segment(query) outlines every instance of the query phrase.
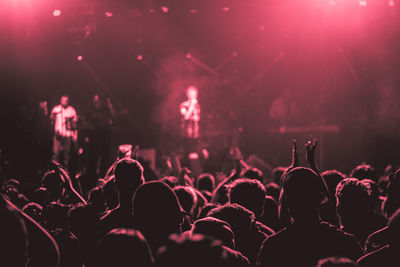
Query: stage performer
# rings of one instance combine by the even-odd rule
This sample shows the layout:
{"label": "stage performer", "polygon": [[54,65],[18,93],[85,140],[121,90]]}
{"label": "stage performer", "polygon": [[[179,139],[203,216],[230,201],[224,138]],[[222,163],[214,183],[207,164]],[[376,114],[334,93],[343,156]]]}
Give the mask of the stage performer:
{"label": "stage performer", "polygon": [[54,128],[53,147],[53,159],[64,166],[65,168],[69,169],[70,161],[73,150],[77,147],[78,142],[78,136],[77,125],[78,117],[76,111],[69,103],[69,96],[64,94],[60,99],[60,104],[55,106],[52,110],[50,116]]}

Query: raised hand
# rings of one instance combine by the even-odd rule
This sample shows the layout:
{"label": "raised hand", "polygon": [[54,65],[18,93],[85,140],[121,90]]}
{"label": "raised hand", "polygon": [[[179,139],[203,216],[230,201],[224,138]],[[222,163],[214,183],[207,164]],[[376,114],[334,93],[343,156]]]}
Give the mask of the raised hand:
{"label": "raised hand", "polygon": [[315,159],[315,152],[317,145],[319,141],[317,138],[313,138],[313,142],[309,141],[305,144],[306,150],[306,159],[311,169],[312,169],[318,173],[318,170],[316,166]]}
{"label": "raised hand", "polygon": [[294,168],[299,166],[299,160],[297,150],[297,144],[295,139],[293,139],[292,142],[292,155],[290,168]]}

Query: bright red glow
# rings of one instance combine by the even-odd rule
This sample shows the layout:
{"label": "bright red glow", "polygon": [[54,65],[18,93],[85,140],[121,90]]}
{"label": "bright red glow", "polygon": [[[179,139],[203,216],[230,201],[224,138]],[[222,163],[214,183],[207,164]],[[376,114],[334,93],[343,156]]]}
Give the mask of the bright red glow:
{"label": "bright red glow", "polygon": [[187,53],[186,56],[187,59],[191,59],[192,57],[191,53]]}
{"label": "bright red glow", "polygon": [[139,61],[143,60],[143,55],[141,54],[140,53],[137,57],[138,62]]}
{"label": "bright red glow", "polygon": [[169,12],[169,8],[165,6],[162,6],[161,8],[162,12],[167,13]]}
{"label": "bright red glow", "polygon": [[388,5],[392,7],[393,6],[395,5],[394,0],[389,0]]}
{"label": "bright red glow", "polygon": [[82,61],[83,60],[83,56],[79,55],[77,58],[78,61]]}
{"label": "bright red glow", "polygon": [[113,15],[113,13],[108,11],[107,12],[106,10],[105,15],[107,18],[111,18]]}
{"label": "bright red glow", "polygon": [[225,12],[226,12],[230,11],[230,7],[224,7],[221,9]]}
{"label": "bright red glow", "polygon": [[55,9],[53,12],[53,16],[56,17],[61,16],[62,13],[60,9]]}
{"label": "bright red glow", "polygon": [[194,13],[198,13],[198,10],[196,9],[190,9],[189,12],[193,14]]}

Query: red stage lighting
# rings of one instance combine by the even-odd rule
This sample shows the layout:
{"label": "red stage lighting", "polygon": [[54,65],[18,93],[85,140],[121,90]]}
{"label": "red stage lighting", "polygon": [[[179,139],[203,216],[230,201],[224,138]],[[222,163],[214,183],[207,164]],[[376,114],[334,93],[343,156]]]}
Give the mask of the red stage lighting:
{"label": "red stage lighting", "polygon": [[187,53],[186,56],[187,59],[191,59],[192,57],[191,53]]}
{"label": "red stage lighting", "polygon": [[61,14],[62,14],[60,9],[55,9],[53,12],[53,16],[56,17],[61,16]]}
{"label": "red stage lighting", "polygon": [[168,13],[169,10],[168,7],[164,6],[161,7],[162,12],[167,13]]}
{"label": "red stage lighting", "polygon": [[107,12],[106,10],[105,15],[107,18],[111,18],[113,15],[113,13],[108,11]]}
{"label": "red stage lighting", "polygon": [[83,60],[83,56],[79,55],[77,58],[78,61],[82,61]]}
{"label": "red stage lighting", "polygon": [[140,53],[137,57],[138,62],[139,61],[143,60],[143,55],[141,54]]}
{"label": "red stage lighting", "polygon": [[230,11],[230,7],[224,7],[221,9],[225,12],[226,12]]}
{"label": "red stage lighting", "polygon": [[389,0],[388,5],[392,7],[395,5],[395,4],[394,0]]}

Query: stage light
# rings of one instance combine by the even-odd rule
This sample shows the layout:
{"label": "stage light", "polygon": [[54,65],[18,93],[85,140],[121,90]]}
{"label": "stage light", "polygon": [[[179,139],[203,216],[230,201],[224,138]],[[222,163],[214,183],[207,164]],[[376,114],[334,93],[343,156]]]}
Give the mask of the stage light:
{"label": "stage light", "polygon": [[336,6],[336,4],[337,4],[335,0],[331,0],[330,3],[330,5]]}
{"label": "stage light", "polygon": [[192,57],[191,53],[187,53],[186,56],[187,59],[191,59]]}
{"label": "stage light", "polygon": [[167,13],[169,12],[169,8],[165,6],[162,6],[161,8],[162,12]]}
{"label": "stage light", "polygon": [[79,55],[78,57],[77,55],[77,60],[80,61],[84,60],[83,59],[83,56]]}
{"label": "stage light", "polygon": [[190,9],[189,12],[193,14],[196,13],[198,13],[198,10],[196,9]]}
{"label": "stage light", "polygon": [[113,13],[108,11],[107,12],[106,10],[105,15],[107,18],[111,18],[113,15]]}
{"label": "stage light", "polygon": [[140,53],[137,57],[138,62],[139,61],[143,60],[143,55],[141,54]]}
{"label": "stage light", "polygon": [[395,4],[394,0],[389,0],[388,5],[392,7],[395,5]]}
{"label": "stage light", "polygon": [[360,0],[359,3],[359,5],[364,7],[367,6],[367,1],[365,0]]}
{"label": "stage light", "polygon": [[53,12],[53,16],[56,17],[61,16],[61,14],[62,14],[60,9],[55,9]]}
{"label": "stage light", "polygon": [[237,57],[238,55],[239,54],[235,51],[231,53],[233,54],[232,55],[233,57]]}
{"label": "stage light", "polygon": [[230,7],[224,7],[221,9],[225,12],[226,12],[230,11]]}

